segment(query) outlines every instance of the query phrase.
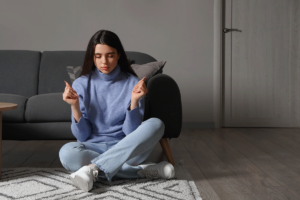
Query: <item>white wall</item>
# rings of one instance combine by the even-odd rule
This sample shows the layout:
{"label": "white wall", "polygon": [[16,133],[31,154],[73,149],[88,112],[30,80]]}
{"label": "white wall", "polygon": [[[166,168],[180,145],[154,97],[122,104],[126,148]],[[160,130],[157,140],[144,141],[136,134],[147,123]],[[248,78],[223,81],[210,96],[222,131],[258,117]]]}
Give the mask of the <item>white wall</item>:
{"label": "white wall", "polygon": [[183,114],[183,127],[213,127],[213,4],[214,0],[85,0],[0,0],[0,50],[34,50],[42,52],[48,50],[85,50],[89,40],[94,33],[101,29],[111,30],[119,36],[126,51],[137,51],[146,53],[159,60],[167,60],[164,70],[164,73],[172,77],[177,83],[181,91]]}

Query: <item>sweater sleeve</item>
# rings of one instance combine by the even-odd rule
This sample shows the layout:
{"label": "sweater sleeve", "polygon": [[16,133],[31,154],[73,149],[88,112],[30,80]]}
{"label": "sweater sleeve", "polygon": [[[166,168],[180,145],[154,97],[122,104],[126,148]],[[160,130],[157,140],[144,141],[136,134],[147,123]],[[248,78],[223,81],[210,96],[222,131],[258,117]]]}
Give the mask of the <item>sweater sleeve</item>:
{"label": "sweater sleeve", "polygon": [[130,110],[131,102],[130,103],[126,110],[126,116],[123,125],[122,129],[126,136],[127,135],[128,135],[139,127],[142,122],[144,116],[145,102],[145,96],[143,96],[139,101],[138,106],[132,110]]}
{"label": "sweater sleeve", "polygon": [[83,94],[79,88],[72,86],[73,88],[77,93],[79,97],[79,102],[80,110],[82,115],[77,123],[76,122],[73,116],[73,112],[71,108],[71,122],[72,120],[71,126],[71,130],[73,134],[77,139],[79,142],[83,142],[87,140],[90,137],[91,133],[91,124],[87,116],[85,106],[83,102]]}

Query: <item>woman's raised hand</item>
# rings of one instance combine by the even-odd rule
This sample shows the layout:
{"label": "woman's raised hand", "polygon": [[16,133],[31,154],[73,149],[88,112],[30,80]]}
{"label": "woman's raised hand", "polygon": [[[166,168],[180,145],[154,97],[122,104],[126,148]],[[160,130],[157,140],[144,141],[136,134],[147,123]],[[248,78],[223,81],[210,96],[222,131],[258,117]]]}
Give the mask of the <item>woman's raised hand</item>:
{"label": "woman's raised hand", "polygon": [[139,81],[134,87],[132,91],[131,100],[134,101],[132,100],[138,101],[139,99],[147,94],[148,90],[146,86],[144,80],[145,82],[146,77],[145,77]]}
{"label": "woman's raised hand", "polygon": [[66,84],[65,90],[63,94],[63,100],[67,102],[67,103],[71,105],[76,105],[74,104],[79,103],[78,101],[78,97],[80,96],[78,96],[76,91],[65,81],[64,81]]}

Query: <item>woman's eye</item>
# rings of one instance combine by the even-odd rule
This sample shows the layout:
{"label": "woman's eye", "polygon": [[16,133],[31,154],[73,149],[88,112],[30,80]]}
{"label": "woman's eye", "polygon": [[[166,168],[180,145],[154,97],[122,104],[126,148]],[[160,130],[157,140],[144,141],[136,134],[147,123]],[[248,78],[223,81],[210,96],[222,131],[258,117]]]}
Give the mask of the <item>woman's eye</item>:
{"label": "woman's eye", "polygon": [[[109,58],[113,58],[113,56],[108,56]],[[101,56],[97,56],[99,57],[95,57],[97,58],[101,58]]]}

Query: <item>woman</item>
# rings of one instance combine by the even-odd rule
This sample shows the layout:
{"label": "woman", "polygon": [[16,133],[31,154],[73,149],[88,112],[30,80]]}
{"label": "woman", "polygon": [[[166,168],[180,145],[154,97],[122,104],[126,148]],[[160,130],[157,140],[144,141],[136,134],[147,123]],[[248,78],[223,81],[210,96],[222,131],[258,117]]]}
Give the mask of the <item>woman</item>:
{"label": "woman", "polygon": [[164,124],[159,118],[151,118],[142,122],[144,116],[145,96],[148,91],[144,82],[145,78],[140,80],[132,69],[129,63],[120,40],[116,34],[107,30],[100,30],[93,35],[89,42],[86,52],[82,71],[79,78],[76,79],[71,86],[66,82],[66,86],[63,95],[63,100],[71,105],[72,116],[71,117],[72,121],[71,128],[73,135],[77,138],[77,142],[70,142],[64,145],[60,150],[59,155],[62,165],[68,170],[74,172],[69,176],[74,185],[85,191],[92,189],[93,184],[101,175],[110,182],[114,176],[122,178],[171,178],[175,176],[174,167],[168,162],[142,164],[150,154],[159,140],[161,139],[164,133]]}

